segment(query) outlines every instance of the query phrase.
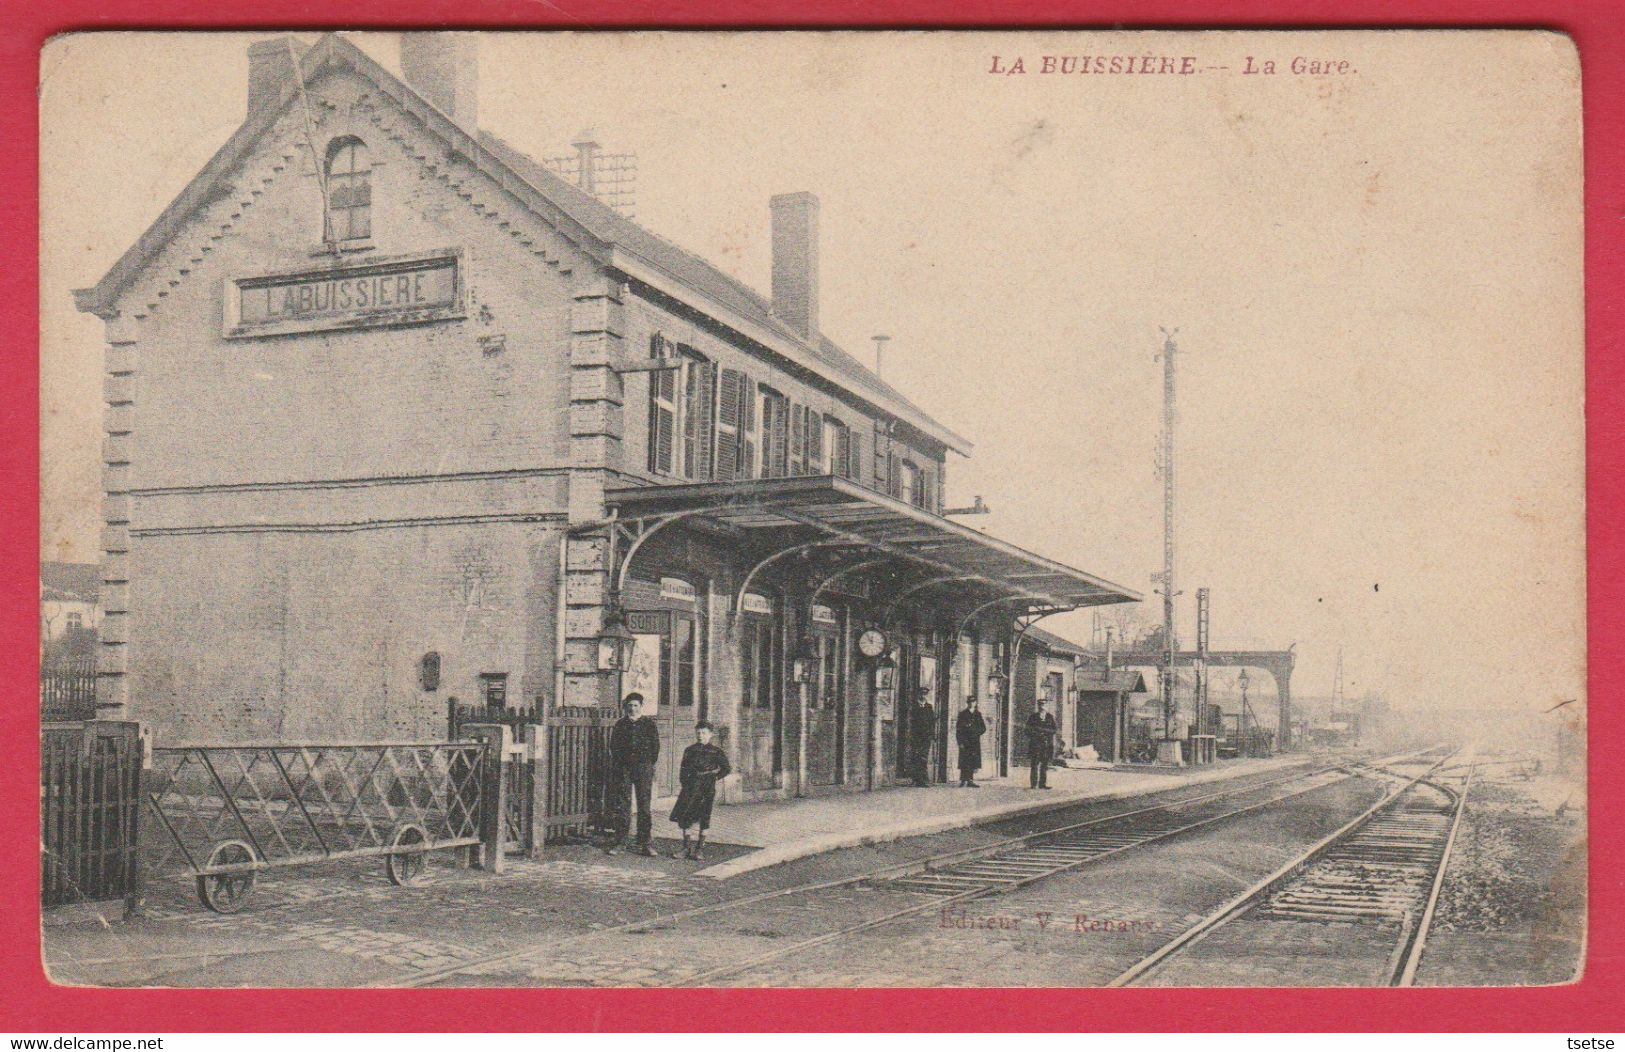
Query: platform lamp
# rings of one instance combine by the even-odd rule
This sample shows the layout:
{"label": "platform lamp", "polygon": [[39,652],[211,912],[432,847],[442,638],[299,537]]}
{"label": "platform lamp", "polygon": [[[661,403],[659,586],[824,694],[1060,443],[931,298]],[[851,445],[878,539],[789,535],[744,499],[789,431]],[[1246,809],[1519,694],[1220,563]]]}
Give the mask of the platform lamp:
{"label": "platform lamp", "polygon": [[598,669],[602,672],[612,672],[615,676],[615,699],[618,706],[624,687],[624,677],[634,658],[638,639],[627,628],[625,613],[618,602],[609,604],[598,639]]}

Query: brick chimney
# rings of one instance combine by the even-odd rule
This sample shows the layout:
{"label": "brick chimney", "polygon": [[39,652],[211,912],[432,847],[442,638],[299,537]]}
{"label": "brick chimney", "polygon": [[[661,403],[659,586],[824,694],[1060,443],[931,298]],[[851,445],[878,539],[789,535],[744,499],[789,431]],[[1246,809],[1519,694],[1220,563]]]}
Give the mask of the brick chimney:
{"label": "brick chimney", "polygon": [[408,32],[401,35],[400,60],[403,77],[410,86],[470,135],[477,134],[478,51],[477,35],[470,32]]}
{"label": "brick chimney", "polygon": [[773,196],[770,201],[772,241],[772,304],[774,313],[810,341],[818,337],[819,284],[818,199],[808,191]]}
{"label": "brick chimney", "polygon": [[308,46],[290,37],[284,36],[252,43],[248,48],[249,70],[247,92],[247,118],[252,119],[270,110],[276,109],[282,100],[283,94],[293,83],[292,55],[303,56]]}

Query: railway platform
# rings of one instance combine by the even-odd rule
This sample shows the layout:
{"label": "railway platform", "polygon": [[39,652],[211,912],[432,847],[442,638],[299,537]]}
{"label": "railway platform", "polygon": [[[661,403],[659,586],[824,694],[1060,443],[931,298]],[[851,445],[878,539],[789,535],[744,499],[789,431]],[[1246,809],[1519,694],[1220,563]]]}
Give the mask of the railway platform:
{"label": "railway platform", "polygon": [[927,788],[897,787],[869,793],[832,795],[718,807],[708,839],[720,844],[735,844],[752,850],[697,871],[696,876],[720,880],[826,852],[947,831],[1094,800],[1107,801],[1164,791],[1178,786],[1210,783],[1284,768],[1305,762],[1303,755],[1271,758],[1222,761],[1214,765],[1170,771],[1137,771],[1116,767],[1056,768],[1049,772],[1049,791],[1029,789],[1027,767],[1013,767],[1009,778],[986,782],[977,790],[939,784]]}

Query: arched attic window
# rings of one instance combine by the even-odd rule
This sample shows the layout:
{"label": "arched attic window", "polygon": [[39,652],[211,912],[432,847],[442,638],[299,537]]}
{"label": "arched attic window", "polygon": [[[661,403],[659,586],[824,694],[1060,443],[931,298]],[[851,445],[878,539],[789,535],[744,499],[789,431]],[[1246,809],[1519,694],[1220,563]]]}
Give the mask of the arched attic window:
{"label": "arched attic window", "polygon": [[346,136],[332,140],[327,150],[325,177],[327,195],[324,240],[331,243],[368,239],[371,235],[370,209],[371,199],[370,174],[371,168],[366,145],[358,138]]}

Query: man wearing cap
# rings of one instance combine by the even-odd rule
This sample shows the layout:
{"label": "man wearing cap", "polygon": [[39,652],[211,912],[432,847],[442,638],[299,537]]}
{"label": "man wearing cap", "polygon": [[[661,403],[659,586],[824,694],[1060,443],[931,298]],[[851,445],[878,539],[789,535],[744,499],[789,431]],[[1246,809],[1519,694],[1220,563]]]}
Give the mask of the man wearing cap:
{"label": "man wearing cap", "polygon": [[1053,716],[1045,711],[1046,699],[1041,696],[1036,699],[1035,709],[1026,721],[1027,745],[1029,764],[1030,788],[1048,789],[1047,772],[1058,727]]}
{"label": "man wearing cap", "polygon": [[612,728],[609,743],[609,798],[606,802],[613,817],[612,838],[606,848],[607,854],[618,854],[623,848],[629,831],[631,804],[635,796],[637,812],[637,854],[652,857],[656,854],[650,843],[652,833],[651,802],[653,776],[660,749],[659,730],[654,720],[642,715],[643,695],[633,691],[622,700],[623,715]]}
{"label": "man wearing cap", "polygon": [[936,732],[936,720],[934,707],[930,704],[930,688],[920,687],[917,692],[917,704],[909,714],[910,771],[915,786],[927,787],[931,784],[929,759]]}

